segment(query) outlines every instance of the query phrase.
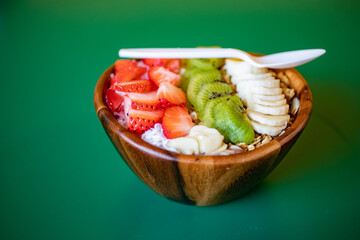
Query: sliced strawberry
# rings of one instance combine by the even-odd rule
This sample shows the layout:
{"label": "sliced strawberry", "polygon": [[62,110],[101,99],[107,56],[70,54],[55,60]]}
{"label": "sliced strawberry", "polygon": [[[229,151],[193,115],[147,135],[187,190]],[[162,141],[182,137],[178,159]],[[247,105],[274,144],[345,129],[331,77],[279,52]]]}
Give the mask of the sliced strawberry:
{"label": "sliced strawberry", "polygon": [[157,103],[158,103],[158,99],[156,95],[156,91],[151,91],[153,92],[145,93],[132,93],[128,94],[129,97],[131,101],[131,107],[132,109],[148,111],[153,111],[158,110]]}
{"label": "sliced strawberry", "polygon": [[126,92],[131,93],[129,92],[139,93],[143,93],[151,91],[151,86],[152,88],[150,81],[146,80],[132,80],[134,81],[126,82],[119,82],[121,83],[116,82],[113,84],[113,88],[118,91],[122,92]]}
{"label": "sliced strawberry", "polygon": [[151,67],[156,66],[164,66],[168,61],[168,59],[158,58],[144,58],[146,59],[142,59],[143,63]]}
{"label": "sliced strawberry", "polygon": [[167,82],[172,84],[176,86],[179,84],[180,80],[180,75],[173,72],[163,67],[159,66],[155,66],[150,68],[148,73],[149,75],[149,79],[159,86],[161,82]]}
{"label": "sliced strawberry", "polygon": [[166,137],[170,139],[186,136],[194,125],[192,121],[191,117],[186,108],[182,106],[172,106],[174,107],[167,108],[165,111],[164,116],[162,122],[163,131],[165,136]]}
{"label": "sliced strawberry", "polygon": [[120,107],[124,99],[123,98],[121,95],[117,94],[115,90],[109,89],[108,89],[105,96],[105,100],[107,105],[111,112],[114,112],[120,109]]}
{"label": "sliced strawberry", "polygon": [[128,127],[129,131],[136,133],[141,134],[153,127],[156,123],[161,123],[163,115],[164,115],[164,110],[149,111],[145,111],[130,109],[128,113]]}
{"label": "sliced strawberry", "polygon": [[124,113],[126,122],[128,122],[129,114],[130,109],[131,111],[131,100],[128,95],[125,95],[124,100]]}
{"label": "sliced strawberry", "polygon": [[162,82],[159,87],[157,91],[157,98],[160,99],[159,104],[165,108],[166,107],[174,105],[178,105],[185,104],[187,99],[185,92],[181,89],[167,82]]}
{"label": "sliced strawberry", "polygon": [[138,66],[138,62],[137,61],[129,60],[117,60],[114,67],[115,69],[115,74],[112,80],[111,79],[111,84],[113,84],[116,82],[127,82],[140,77],[141,76],[145,73],[146,73],[146,69],[147,68]]}
{"label": "sliced strawberry", "polygon": [[168,99],[162,98],[160,99],[159,100],[157,104],[157,107],[160,109],[164,109],[175,105],[171,103],[167,100]]}
{"label": "sliced strawberry", "polygon": [[180,59],[172,59],[166,63],[165,66],[167,68],[171,71],[175,73],[179,73],[180,71],[180,65],[181,67]]}

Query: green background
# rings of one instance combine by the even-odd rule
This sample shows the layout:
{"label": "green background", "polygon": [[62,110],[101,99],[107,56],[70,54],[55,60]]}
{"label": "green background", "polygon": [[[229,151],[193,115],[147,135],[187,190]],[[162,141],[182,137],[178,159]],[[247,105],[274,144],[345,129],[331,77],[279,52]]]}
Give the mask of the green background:
{"label": "green background", "polygon": [[[0,74],[1,83],[0,178],[0,239],[360,239],[359,134],[359,108],[360,2],[347,0],[265,1],[194,0],[176,1],[110,1],[0,0]],[[239,200],[215,207],[195,207],[172,202],[156,194],[138,179],[120,158],[101,126],[94,109],[92,97],[95,85],[102,72],[117,59],[117,53],[120,48],[141,47],[193,47],[201,45],[231,47],[265,54],[289,50],[312,48],[325,48],[327,53],[315,61],[297,68],[309,82],[314,98],[314,109],[309,124],[296,144],[278,167],[254,190]]]}

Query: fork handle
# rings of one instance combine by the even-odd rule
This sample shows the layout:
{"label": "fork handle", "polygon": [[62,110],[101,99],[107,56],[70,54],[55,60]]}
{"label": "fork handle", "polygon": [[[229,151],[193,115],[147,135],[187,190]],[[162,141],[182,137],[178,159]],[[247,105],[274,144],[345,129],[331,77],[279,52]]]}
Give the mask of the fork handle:
{"label": "fork handle", "polygon": [[135,48],[131,49],[119,49],[119,57],[130,58],[223,58],[234,57],[234,49],[228,48]]}

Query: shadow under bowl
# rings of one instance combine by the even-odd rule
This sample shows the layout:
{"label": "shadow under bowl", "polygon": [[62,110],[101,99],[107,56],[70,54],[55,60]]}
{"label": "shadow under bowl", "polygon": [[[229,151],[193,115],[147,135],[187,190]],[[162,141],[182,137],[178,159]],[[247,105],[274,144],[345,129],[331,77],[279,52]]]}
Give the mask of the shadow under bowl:
{"label": "shadow under bowl", "polygon": [[120,125],[110,112],[105,102],[105,94],[110,83],[110,75],[115,67],[112,65],[102,74],[95,87],[94,98],[95,109],[102,125],[110,139],[121,156],[134,173],[146,184],[157,193],[169,199],[186,204],[201,206],[215,205],[231,201],[241,196],[253,188],[259,183],[276,167],[296,141],[305,127],[310,117],[312,109],[312,95],[308,84],[298,71],[293,68],[282,70],[290,80],[290,85],[295,91],[300,101],[300,107],[293,123],[282,135],[274,138],[271,142],[252,151],[230,155],[209,156],[187,155],[170,152],[154,146],[146,142]]}

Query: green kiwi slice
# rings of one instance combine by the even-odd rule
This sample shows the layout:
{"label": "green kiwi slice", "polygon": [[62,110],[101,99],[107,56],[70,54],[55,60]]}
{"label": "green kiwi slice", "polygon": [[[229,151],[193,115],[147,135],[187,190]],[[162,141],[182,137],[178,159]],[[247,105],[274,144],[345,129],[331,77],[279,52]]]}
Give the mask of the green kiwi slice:
{"label": "green kiwi slice", "polygon": [[229,101],[225,101],[217,104],[214,108],[215,125],[217,130],[225,137],[225,142],[231,142],[235,144],[242,142],[249,144],[253,141],[255,134],[251,124],[247,116],[241,107],[237,104],[233,102]]}
{"label": "green kiwi slice", "polygon": [[190,79],[190,81],[187,90],[187,97],[191,104],[194,106],[196,105],[196,98],[198,93],[203,85],[207,83],[211,83],[216,81],[220,81],[221,77],[221,74],[219,70],[218,70],[212,69],[214,70],[202,71],[198,72],[193,75]]}
{"label": "green kiwi slice", "polygon": [[195,58],[191,59],[187,59],[187,66],[190,67],[198,68],[208,70],[213,69],[217,69],[223,65],[223,63],[224,59],[220,58]]}
{"label": "green kiwi slice", "polygon": [[209,100],[227,95],[231,95],[233,92],[233,88],[229,85],[225,83],[218,82],[214,82],[212,83],[208,83],[203,85],[197,95],[196,99],[195,108],[198,112],[202,113],[206,105]]}
{"label": "green kiwi slice", "polygon": [[236,104],[242,109],[243,109],[243,105],[239,97],[235,95],[231,96],[225,96],[212,99],[207,102],[205,107],[203,111],[200,115],[200,118],[201,120],[207,127],[212,128],[216,128],[215,124],[214,107],[218,104],[222,102],[228,101],[232,102]]}
{"label": "green kiwi slice", "polygon": [[195,68],[187,68],[183,74],[182,73],[181,80],[179,86],[184,92],[187,92],[188,86],[190,82],[190,79],[197,73],[204,72],[204,70],[203,69]]}

